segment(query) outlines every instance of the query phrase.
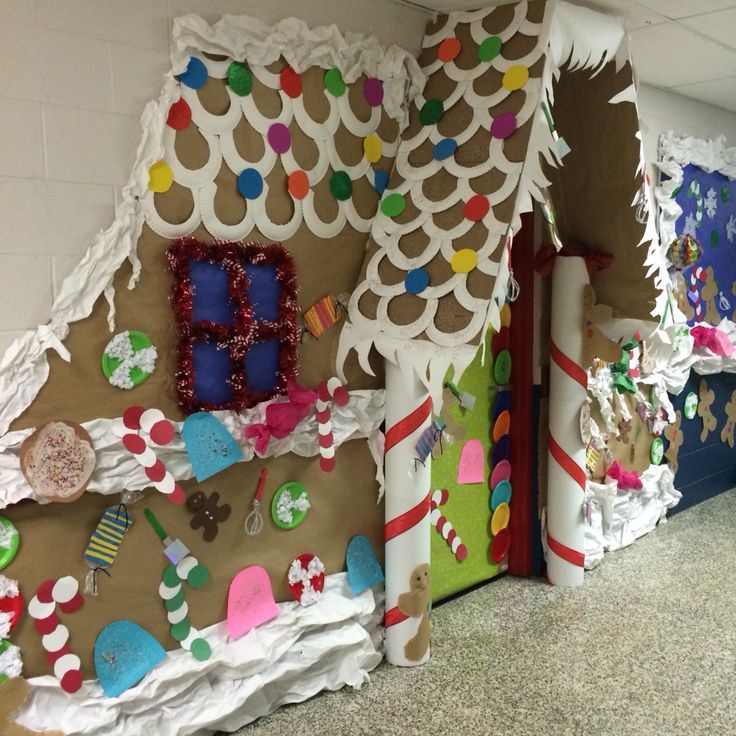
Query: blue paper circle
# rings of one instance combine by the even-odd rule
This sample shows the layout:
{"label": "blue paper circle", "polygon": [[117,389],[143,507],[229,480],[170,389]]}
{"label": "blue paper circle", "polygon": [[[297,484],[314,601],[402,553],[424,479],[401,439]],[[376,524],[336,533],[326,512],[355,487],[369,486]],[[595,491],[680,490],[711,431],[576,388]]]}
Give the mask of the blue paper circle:
{"label": "blue paper circle", "polygon": [[452,156],[455,152],[457,148],[457,142],[451,138],[444,138],[434,145],[432,153],[434,159],[439,160],[443,160]]}
{"label": "blue paper circle", "polygon": [[492,463],[494,466],[503,460],[510,460],[511,442],[508,435],[502,435],[493,446],[492,451]]}
{"label": "blue paper circle", "polygon": [[382,195],[387,187],[389,182],[389,171],[384,169],[376,169],[374,173],[374,187],[377,192]]}
{"label": "blue paper circle", "polygon": [[424,269],[420,268],[421,269],[413,269],[407,273],[404,283],[406,291],[411,294],[419,294],[426,289],[430,281],[429,273]]}
{"label": "blue paper circle", "polygon": [[208,76],[207,70],[203,62],[199,59],[195,57],[191,57],[185,72],[178,76],[178,80],[183,84],[193,89],[200,89],[207,82]]}
{"label": "blue paper circle", "polygon": [[510,391],[497,391],[496,399],[493,410],[493,420],[495,421],[502,412],[505,411],[510,410]]}
{"label": "blue paper circle", "polygon": [[491,496],[490,505],[491,510],[494,511],[502,503],[509,503],[512,493],[512,486],[508,480],[503,480],[496,485]]}
{"label": "blue paper circle", "polygon": [[238,189],[242,196],[248,199],[256,199],[263,193],[263,179],[260,173],[255,168],[245,168],[238,176],[237,183]]}

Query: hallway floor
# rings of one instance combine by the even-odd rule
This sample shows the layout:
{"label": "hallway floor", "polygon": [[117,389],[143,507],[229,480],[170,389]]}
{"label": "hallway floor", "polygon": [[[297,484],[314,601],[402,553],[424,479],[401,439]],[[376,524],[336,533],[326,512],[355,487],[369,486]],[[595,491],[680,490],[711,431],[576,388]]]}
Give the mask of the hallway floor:
{"label": "hallway floor", "polygon": [[736,734],[736,489],[681,513],[635,544],[607,557],[597,570],[587,573],[584,587],[576,589],[554,588],[538,580],[503,579],[435,609],[432,660],[422,668],[401,669],[382,664],[361,690],[324,693],[304,703],[286,707],[237,732],[243,736],[330,736],[423,734],[525,736],[589,735],[602,736],[683,736]]}

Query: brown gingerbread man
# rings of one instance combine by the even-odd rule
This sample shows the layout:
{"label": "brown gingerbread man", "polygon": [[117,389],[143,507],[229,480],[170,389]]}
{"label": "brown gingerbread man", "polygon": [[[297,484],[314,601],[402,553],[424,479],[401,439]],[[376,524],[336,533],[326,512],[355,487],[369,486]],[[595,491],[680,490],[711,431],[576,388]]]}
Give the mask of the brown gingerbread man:
{"label": "brown gingerbread man", "polygon": [[583,293],[583,313],[584,317],[583,336],[583,347],[582,364],[585,369],[590,365],[594,357],[598,357],[601,361],[614,363],[621,359],[622,350],[619,344],[606,336],[597,325],[612,319],[613,313],[611,307],[597,303],[595,292],[591,285],[585,285]]}
{"label": "brown gingerbread man", "polygon": [[397,606],[400,612],[409,617],[421,617],[415,636],[407,642],[404,648],[405,657],[411,661],[420,661],[426,653],[429,645],[431,630],[431,625],[429,613],[431,609],[430,568],[429,564],[425,563],[418,566],[411,572],[409,583],[410,591],[399,595]]}
{"label": "brown gingerbread man", "polygon": [[699,387],[699,402],[697,410],[697,414],[702,418],[702,423],[703,427],[700,436],[701,442],[705,442],[710,432],[716,430],[717,426],[717,420],[711,411],[711,407],[715,399],[715,394],[713,390],[709,389],[705,379],[701,379]]}
{"label": "brown gingerbread man", "polygon": [[231,513],[231,508],[229,504],[218,505],[220,495],[215,491],[208,497],[201,491],[192,495],[187,502],[187,507],[193,515],[189,525],[193,529],[203,528],[203,540],[209,542],[213,541],[217,535],[219,524],[228,519]]}
{"label": "brown gingerbread man", "polygon": [[728,442],[730,448],[734,448],[734,431],[736,424],[736,389],[732,394],[731,399],[725,406],[725,410],[727,417],[727,421],[721,432],[721,442]]}
{"label": "brown gingerbread man", "polygon": [[631,420],[622,419],[618,424],[618,434],[616,438],[618,442],[622,442],[625,444],[629,444],[629,434],[632,428]]}
{"label": "brown gingerbread man", "polygon": [[706,305],[705,321],[711,325],[716,326],[720,323],[721,318],[715,304],[715,300],[719,293],[719,288],[717,283],[714,278],[713,266],[709,266],[705,269],[706,279],[705,283],[701,289],[701,299]]}
{"label": "brown gingerbread man", "polygon": [[673,472],[676,473],[678,468],[678,456],[679,450],[684,440],[683,434],[681,428],[681,421],[682,417],[681,412],[677,409],[675,422],[666,426],[664,430],[664,437],[668,440],[669,444],[668,448],[664,454],[668,461]]}

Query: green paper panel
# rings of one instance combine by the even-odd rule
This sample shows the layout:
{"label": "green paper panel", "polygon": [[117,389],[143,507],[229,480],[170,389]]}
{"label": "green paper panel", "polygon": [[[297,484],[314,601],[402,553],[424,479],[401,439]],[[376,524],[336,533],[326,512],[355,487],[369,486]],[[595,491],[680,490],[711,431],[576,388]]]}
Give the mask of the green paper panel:
{"label": "green paper panel", "polygon": [[[490,476],[491,428],[491,413],[495,399],[493,375],[493,360],[491,350],[492,329],[488,329],[485,340],[485,365],[480,365],[484,350],[480,349],[457,385],[460,391],[476,395],[476,404],[472,412],[461,408],[458,401],[446,391],[442,414],[448,422],[447,434],[453,435],[452,425],[459,424],[465,428],[465,437],[448,445],[443,439],[444,452],[440,456],[435,449],[435,458],[432,462],[432,491],[445,487],[449,492],[448,502],[439,508],[441,514],[448,519],[468,549],[468,557],[459,563],[444,539],[432,526],[431,537],[432,592],[435,602],[501,574],[504,570],[490,560],[490,493],[488,489],[488,480]],[[459,485],[456,481],[458,463],[463,446],[469,439],[478,439],[482,443],[485,457],[484,483]],[[452,374],[448,372],[447,379],[452,381]]]}

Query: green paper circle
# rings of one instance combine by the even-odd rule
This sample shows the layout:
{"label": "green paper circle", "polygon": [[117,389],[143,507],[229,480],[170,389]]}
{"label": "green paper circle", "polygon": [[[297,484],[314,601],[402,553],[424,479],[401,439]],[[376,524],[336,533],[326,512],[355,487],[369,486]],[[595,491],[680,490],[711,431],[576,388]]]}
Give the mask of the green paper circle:
{"label": "green paper circle", "polygon": [[11,563],[17,552],[20,541],[20,536],[14,524],[7,518],[0,516],[0,525],[6,528],[16,530],[16,534],[14,535],[9,548],[0,547],[0,570],[1,570]]}
{"label": "green paper circle", "polygon": [[211,655],[211,648],[208,642],[205,639],[199,638],[192,642],[190,651],[193,657],[199,661],[206,661]]}
{"label": "green paper circle", "polygon": [[717,230],[712,230],[711,232],[710,239],[710,243],[712,247],[716,247],[718,245],[719,241],[719,234]]}
{"label": "green paper circle", "polygon": [[165,607],[167,611],[171,612],[176,610],[182,606],[185,601],[185,592],[183,587],[174,597],[165,601]]}
{"label": "green paper circle", "polygon": [[[146,334],[136,330],[127,330],[134,353],[154,345]],[[103,373],[108,380],[121,363],[119,359],[108,356],[106,352],[107,346],[102,356],[102,369]],[[151,375],[143,371],[138,367],[135,367],[130,370],[129,374],[134,387],[141,384]]]}
{"label": "green paper circle", "polygon": [[494,360],[494,377],[497,385],[504,385],[508,383],[511,376],[512,366],[511,356],[508,350],[501,350]]}
{"label": "green paper circle", "polygon": [[395,192],[388,195],[381,201],[381,212],[388,217],[395,217],[401,214],[404,210],[406,206],[406,202],[403,195]]}
{"label": "green paper circle", "polygon": [[207,567],[201,564],[197,564],[191,570],[187,578],[187,582],[192,589],[197,589],[206,584],[209,578],[209,571]]}
{"label": "green paper circle", "polygon": [[230,87],[234,93],[240,96],[246,96],[252,93],[253,83],[252,73],[245,62],[232,61],[228,67],[227,74],[227,80]]}
{"label": "green paper circle", "polygon": [[663,440],[659,437],[655,437],[651,444],[650,453],[650,459],[653,465],[658,465],[661,463],[664,453],[664,445]]}
{"label": "green paper circle", "polygon": [[478,56],[481,61],[488,62],[493,60],[501,52],[502,42],[500,38],[496,36],[489,36],[481,43],[478,49]]}
{"label": "green paper circle", "polygon": [[721,190],[721,198],[723,203],[727,203],[730,199],[730,192],[728,186],[724,185]]}
{"label": "green paper circle", "polygon": [[181,642],[185,640],[188,637],[191,630],[191,624],[189,619],[186,617],[179,622],[170,626],[170,634],[176,641]]}
{"label": "green paper circle", "polygon": [[348,200],[352,194],[352,182],[349,175],[344,171],[335,171],[330,178],[329,185],[330,190],[334,198],[340,201]]}
{"label": "green paper circle", "polygon": [[163,573],[162,580],[165,585],[171,588],[175,588],[180,584],[180,580],[175,565],[168,565],[165,569]]}
{"label": "green paper circle", "polygon": [[683,406],[683,414],[686,419],[693,419],[696,415],[698,403],[698,395],[694,392],[689,392],[685,398]]}
{"label": "green paper circle", "polygon": [[437,123],[442,117],[444,113],[444,106],[442,101],[437,99],[430,99],[425,102],[421,109],[419,114],[420,122],[424,125],[432,125]]}
{"label": "green paper circle", "polygon": [[291,524],[287,524],[278,518],[276,511],[278,500],[283,493],[287,493],[291,496],[292,500],[296,500],[303,492],[307,494],[307,498],[309,498],[309,494],[306,487],[303,483],[295,481],[290,481],[278,488],[273,497],[271,505],[271,515],[275,525],[284,530],[289,530],[298,526],[305,518],[309,510],[303,511],[293,510],[293,520]]}
{"label": "green paper circle", "polygon": [[346,92],[346,85],[339,69],[333,68],[326,71],[323,78],[323,83],[326,90],[335,97],[340,97]]}

